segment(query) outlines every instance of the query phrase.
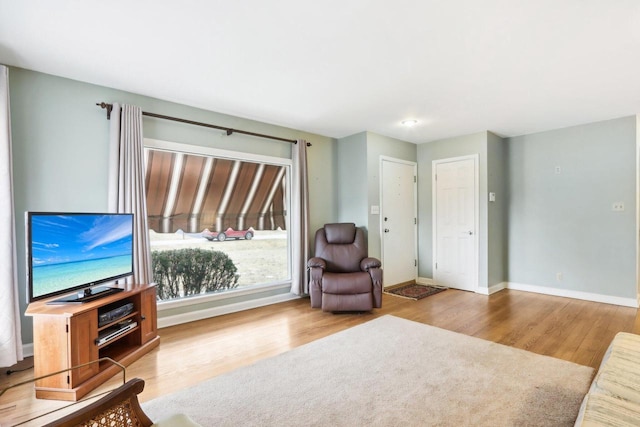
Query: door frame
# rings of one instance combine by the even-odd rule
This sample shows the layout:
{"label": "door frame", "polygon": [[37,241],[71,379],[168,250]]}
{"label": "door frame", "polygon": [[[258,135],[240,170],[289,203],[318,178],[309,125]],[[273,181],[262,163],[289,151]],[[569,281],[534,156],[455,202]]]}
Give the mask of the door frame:
{"label": "door frame", "polygon": [[472,284],[473,292],[478,292],[479,280],[479,261],[480,255],[479,248],[480,236],[481,234],[479,216],[479,176],[479,154],[468,155],[432,160],[432,233],[433,237],[432,242],[432,263],[433,281],[437,284],[436,278],[437,246],[437,186],[436,173],[437,165],[445,163],[449,163],[466,160],[474,160],[474,223],[475,235],[474,248],[475,256],[473,262],[473,282]]}
{"label": "door frame", "polygon": [[380,212],[378,221],[379,223],[380,247],[381,251],[380,252],[383,270],[384,268],[384,236],[383,232],[384,226],[382,218],[384,214],[383,209],[384,205],[383,200],[384,196],[383,191],[383,162],[393,162],[408,165],[413,167],[414,180],[413,191],[413,213],[415,220],[414,234],[413,238],[414,246],[415,265],[414,272],[414,279],[418,279],[418,223],[418,213],[417,170],[418,162],[409,161],[388,156],[380,155],[379,160],[379,192]]}
{"label": "door frame", "polygon": [[636,307],[640,307],[640,114],[636,114],[636,168],[636,212],[636,278]]}

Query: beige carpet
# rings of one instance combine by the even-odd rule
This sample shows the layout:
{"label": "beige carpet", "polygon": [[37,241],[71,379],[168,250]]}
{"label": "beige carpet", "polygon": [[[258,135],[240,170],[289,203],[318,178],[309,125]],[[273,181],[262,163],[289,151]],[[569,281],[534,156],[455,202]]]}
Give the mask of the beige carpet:
{"label": "beige carpet", "polygon": [[193,387],[146,402],[142,406],[152,419],[158,420],[174,413],[185,413],[204,426],[547,426],[572,426],[593,374],[593,369],[564,361],[531,353],[392,316],[387,315],[207,381]]}

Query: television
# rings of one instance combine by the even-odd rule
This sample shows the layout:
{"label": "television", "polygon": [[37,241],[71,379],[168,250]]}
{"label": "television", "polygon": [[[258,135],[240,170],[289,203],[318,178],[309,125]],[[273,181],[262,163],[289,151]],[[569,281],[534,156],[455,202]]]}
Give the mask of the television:
{"label": "television", "polygon": [[26,235],[28,303],[74,292],[75,294],[53,300],[47,303],[81,303],[122,290],[122,288],[105,286],[95,287],[133,274],[133,214],[107,213],[67,213],[25,212]]}

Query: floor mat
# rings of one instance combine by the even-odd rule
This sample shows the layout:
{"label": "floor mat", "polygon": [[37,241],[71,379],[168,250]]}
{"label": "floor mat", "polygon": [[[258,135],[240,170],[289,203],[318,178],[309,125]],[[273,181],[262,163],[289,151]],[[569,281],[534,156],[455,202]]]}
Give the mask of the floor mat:
{"label": "floor mat", "polygon": [[417,284],[413,284],[403,285],[393,288],[388,289],[384,291],[385,293],[406,298],[417,300],[433,295],[446,290],[446,288],[437,287],[428,285]]}

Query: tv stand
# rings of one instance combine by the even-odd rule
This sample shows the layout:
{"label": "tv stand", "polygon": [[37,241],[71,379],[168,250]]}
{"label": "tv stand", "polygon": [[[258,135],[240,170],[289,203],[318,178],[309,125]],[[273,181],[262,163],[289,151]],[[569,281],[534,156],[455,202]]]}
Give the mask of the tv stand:
{"label": "tv stand", "polygon": [[91,288],[87,288],[78,293],[69,295],[46,302],[48,305],[72,303],[84,303],[108,296],[109,295],[123,291],[124,288],[100,286],[102,287]]}
{"label": "tv stand", "polygon": [[[50,305],[46,300],[35,302],[29,305],[25,314],[33,318],[34,366],[34,374],[36,378],[59,371],[69,371],[35,381],[36,398],[77,401],[120,371],[118,366],[106,362],[92,363],[76,369],[71,368],[106,357],[127,366],[159,345],[160,338],[157,334],[157,313],[155,284],[127,285],[108,295],[96,294],[99,298],[82,304],[71,303]],[[130,303],[134,308],[129,312],[99,325],[99,315]]]}

